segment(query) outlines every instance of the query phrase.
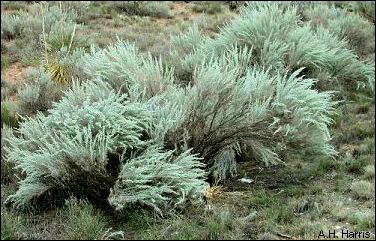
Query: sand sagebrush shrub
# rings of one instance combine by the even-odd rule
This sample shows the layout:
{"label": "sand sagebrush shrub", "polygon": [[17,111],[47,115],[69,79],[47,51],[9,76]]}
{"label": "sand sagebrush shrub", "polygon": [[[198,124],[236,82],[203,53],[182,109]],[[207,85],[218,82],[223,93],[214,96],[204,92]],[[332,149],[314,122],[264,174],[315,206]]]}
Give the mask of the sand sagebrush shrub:
{"label": "sand sagebrush shrub", "polygon": [[7,199],[17,207],[27,207],[40,202],[48,203],[62,201],[71,194],[93,200],[107,201],[117,209],[124,209],[135,204],[150,206],[162,214],[167,207],[183,207],[187,200],[198,201],[207,188],[205,180],[207,170],[215,179],[223,179],[236,171],[236,158],[243,152],[248,152],[253,160],[262,161],[267,164],[283,161],[280,154],[292,150],[332,156],[335,152],[329,142],[330,134],[328,129],[335,103],[331,101],[332,92],[319,92],[313,89],[314,80],[302,75],[302,68],[290,73],[285,72],[277,73],[252,64],[260,55],[251,48],[236,45],[224,46],[224,51],[205,55],[194,68],[191,84],[182,87],[175,84],[173,68],[164,68],[160,59],[140,54],[134,46],[119,41],[105,49],[94,49],[81,60],[82,67],[89,79],[80,84],[75,82],[60,102],[54,104],[48,115],[37,114],[34,118],[26,118],[18,130],[19,137],[9,138],[8,159],[27,175],[21,182],[19,190]]}
{"label": "sand sagebrush shrub", "polygon": [[[206,38],[197,46],[192,38],[195,49],[187,54],[182,56],[180,65],[185,67],[187,72],[193,72],[196,66],[200,64],[203,59],[211,54],[215,57],[220,56],[229,48],[234,45],[241,47],[246,46],[253,51],[254,58],[248,66],[258,66],[270,69],[275,73],[288,71],[290,74],[300,68],[305,67],[304,73],[307,77],[314,78],[321,82],[322,89],[332,89],[332,79],[338,80],[339,85],[348,86],[364,86],[372,88],[374,70],[373,66],[359,60],[357,56],[346,47],[343,48],[344,41],[332,34],[333,38],[328,40],[328,34],[323,34],[322,26],[317,33],[309,22],[302,22],[295,6],[288,6],[281,7],[279,3],[268,2],[260,3],[249,3],[242,8],[239,15],[227,23],[214,38]],[[186,43],[172,45],[178,52],[180,48],[185,49]],[[343,72],[351,73],[351,78]]]}
{"label": "sand sagebrush shrub", "polygon": [[187,200],[195,202],[199,200],[208,187],[207,183],[203,181],[206,177],[205,171],[203,170],[204,164],[198,161],[200,159],[191,154],[189,150],[179,155],[175,155],[173,151],[164,152],[160,146],[150,145],[142,154],[123,165],[117,181],[114,187],[111,191],[109,199],[110,204],[116,207],[116,209],[120,210],[135,203],[150,206],[160,213],[168,208],[168,204],[172,203],[174,208],[183,207]]}
{"label": "sand sagebrush shrub", "polygon": [[[229,173],[233,172],[235,159],[242,148],[251,152],[254,159],[267,163],[275,163],[281,161],[278,153],[298,147],[300,151],[305,149],[315,153],[330,155],[335,153],[329,143],[330,137],[327,125],[331,122],[329,115],[333,110],[333,106],[330,100],[330,93],[319,93],[310,89],[314,81],[297,77],[299,70],[290,76],[270,76],[268,72],[257,70],[248,70],[243,77],[237,78],[237,72],[232,69],[227,71],[222,68],[210,66],[200,69],[194,76],[195,84],[187,91],[186,104],[186,113],[183,121],[173,134],[167,133],[168,143],[172,145],[178,143],[192,147],[194,153],[199,153],[209,167],[214,166],[211,173],[217,173],[217,178],[223,178]],[[214,167],[226,168],[221,170]]]}
{"label": "sand sagebrush shrub", "polygon": [[30,69],[26,74],[26,85],[18,90],[18,94],[20,98],[19,109],[19,114],[23,116],[30,116],[35,114],[39,111],[45,112],[52,107],[52,103],[61,99],[65,87],[58,83],[56,83],[52,80],[52,76],[44,71],[41,67],[40,69]]}
{"label": "sand sagebrush shrub", "polygon": [[[249,67],[254,60],[253,51],[245,47],[232,46],[224,52],[206,56],[193,74],[191,86],[179,87],[173,84],[174,79],[163,77],[166,73],[159,67],[159,61],[142,63],[145,59],[137,53],[137,49],[121,41],[103,50],[94,50],[91,54],[86,56],[84,67],[87,73],[91,73],[109,83],[118,91],[120,85],[127,86],[121,90],[128,94],[131,100],[139,99],[147,102],[149,107],[153,112],[154,122],[149,134],[153,140],[169,150],[176,150],[179,154],[192,147],[192,153],[199,154],[215,176],[222,179],[228,174],[234,173],[236,164],[235,159],[244,148],[253,153],[254,159],[270,163],[279,162],[278,152],[286,149],[288,145],[293,143],[302,148],[306,147],[314,152],[330,155],[335,153],[328,143],[330,137],[326,126],[332,121],[329,117],[333,110],[333,104],[330,100],[332,93],[318,93],[310,89],[315,81],[298,77],[302,70],[297,71],[291,75],[283,75],[273,76],[270,71]],[[156,85],[164,91],[152,91],[145,83]],[[313,126],[310,132],[305,131],[306,126]],[[185,38],[176,40],[176,42],[184,42]],[[134,98],[138,94],[144,98]],[[174,81],[179,83],[179,78]],[[304,101],[307,97],[311,100]],[[280,98],[276,99],[276,93]]]}
{"label": "sand sagebrush shrub", "polygon": [[[105,82],[99,80],[87,82],[83,84],[74,84],[61,101],[55,104],[47,116],[38,114],[33,118],[26,118],[18,130],[20,135],[9,139],[10,145],[8,159],[16,164],[16,167],[26,172],[26,178],[20,182],[20,189],[7,200],[17,207],[29,207],[41,200],[51,203],[62,201],[69,195],[74,195],[87,198],[93,202],[106,200],[118,177],[121,170],[127,171],[132,164],[136,164],[138,159],[131,161],[141,154],[145,149],[155,141],[148,139],[148,130],[152,125],[152,115],[145,104],[127,101],[127,95],[116,92]],[[169,203],[180,203],[191,197],[197,197],[196,189],[202,194],[205,181],[198,178],[205,173],[198,168],[199,164],[195,159],[187,154],[177,158],[169,164],[171,153],[165,153],[151,163],[141,158],[145,165],[146,171],[139,171],[132,182],[128,177],[119,176],[119,178],[126,178],[130,184],[117,186],[116,191],[121,194],[112,201],[115,206],[125,206],[129,203],[139,202],[144,203],[157,197],[141,195],[132,199],[123,198],[123,188],[134,188],[150,190],[157,189],[164,185],[166,189],[162,191],[171,194],[177,201],[164,198],[159,202],[152,202],[146,203],[155,208],[161,205],[165,206]],[[149,186],[137,185],[138,180],[147,180],[150,174],[147,170],[152,170],[157,164],[166,168],[165,174],[170,172],[170,178],[161,182],[159,176],[155,176],[156,183],[145,181]],[[180,176],[184,182],[180,183],[174,172],[181,167]],[[169,188],[175,192],[173,196]],[[194,186],[187,184],[191,182]]]}
{"label": "sand sagebrush shrub", "polygon": [[8,159],[16,164],[18,168],[26,172],[26,178],[20,182],[20,189],[8,199],[14,202],[15,206],[26,206],[43,194],[54,189],[66,195],[70,194],[83,195],[79,192],[90,192],[91,198],[106,199],[106,194],[116,178],[117,173],[108,173],[107,168],[115,168],[119,164],[115,159],[111,165],[106,165],[109,161],[108,154],[110,152],[123,154],[133,148],[142,146],[144,142],[140,140],[145,125],[148,119],[142,108],[136,105],[122,105],[125,97],[115,93],[104,83],[90,82],[84,85],[75,84],[72,88],[60,102],[55,104],[49,115],[38,114],[33,118],[26,118],[18,130],[20,137],[9,139],[10,149]]}
{"label": "sand sagebrush shrub", "polygon": [[170,6],[171,2],[167,1],[157,1],[159,2],[153,1],[114,1],[112,2],[111,2],[110,6],[114,7],[124,12],[129,15],[149,16],[154,17],[171,17],[172,15],[170,11]]}
{"label": "sand sagebrush shrub", "polygon": [[333,34],[337,35],[339,39],[345,39],[347,48],[354,49],[359,56],[364,56],[375,51],[375,45],[374,38],[375,34],[374,25],[366,20],[360,16],[355,14],[351,14],[342,9],[336,8],[333,6],[331,7],[327,5],[323,4],[316,4],[311,7],[306,9],[304,14],[310,22],[311,21],[313,27],[316,28],[319,26],[327,29]]}
{"label": "sand sagebrush shrub", "polygon": [[43,31],[42,26],[43,16],[42,18],[41,4],[44,11],[44,23],[46,32],[50,32],[55,24],[60,21],[63,22],[74,22],[77,16],[74,12],[70,11],[65,11],[61,9],[57,6],[51,6],[48,4],[36,3],[31,5],[27,11],[22,10],[17,12],[17,14],[11,14],[13,15],[5,14],[2,18],[2,29],[5,38],[8,36],[12,38],[16,36],[22,37],[35,38],[39,38],[39,36]]}
{"label": "sand sagebrush shrub", "polygon": [[91,53],[86,55],[82,61],[83,70],[87,75],[98,77],[107,82],[117,91],[121,91],[128,94],[131,99],[145,98],[149,98],[160,94],[168,88],[168,86],[172,86],[174,81],[173,76],[173,70],[169,69],[162,65],[161,59],[151,57],[151,55],[142,56],[138,50],[134,45],[121,41],[119,41],[103,50],[92,48]]}
{"label": "sand sagebrush shrub", "polygon": [[1,18],[1,38],[10,40],[15,38],[21,36],[24,27],[23,26],[23,20],[19,15],[11,14],[4,14]]}

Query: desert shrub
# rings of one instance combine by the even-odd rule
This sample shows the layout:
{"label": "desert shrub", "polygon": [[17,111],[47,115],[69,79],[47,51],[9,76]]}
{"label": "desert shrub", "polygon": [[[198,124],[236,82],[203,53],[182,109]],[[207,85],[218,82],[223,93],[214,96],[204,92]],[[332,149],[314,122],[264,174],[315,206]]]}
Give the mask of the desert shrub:
{"label": "desert shrub", "polygon": [[[13,149],[9,153],[9,160],[15,162],[17,166],[27,173],[26,179],[22,180],[20,188],[17,193],[9,197],[18,206],[27,206],[35,198],[53,189],[67,195],[72,192],[78,195],[86,190],[99,200],[106,198],[112,183],[112,174],[116,177],[117,173],[107,173],[106,166],[109,161],[108,152],[116,152],[117,148],[123,147],[123,151],[142,145],[144,141],[140,140],[142,128],[147,122],[141,108],[134,105],[123,107],[124,96],[118,95],[103,84],[90,83],[83,85],[75,85],[60,102],[56,104],[50,115],[46,116],[39,114],[34,118],[27,118],[21,125],[19,130],[21,134],[19,138],[12,138],[10,142]],[[116,169],[117,162],[113,160],[112,168]],[[84,182],[80,178],[91,181]]]}
{"label": "desert shrub", "polygon": [[[273,77],[269,72],[255,69],[246,69],[253,58],[252,52],[246,48],[242,49],[235,46],[216,59],[207,57],[193,74],[193,85],[184,88],[172,86],[173,79],[163,77],[163,73],[159,68],[142,68],[143,74],[138,70],[143,60],[138,56],[135,48],[120,42],[103,50],[95,51],[85,59],[87,73],[91,73],[109,83],[118,90],[121,83],[132,100],[138,99],[148,101],[151,109],[159,110],[154,115],[156,120],[150,134],[152,139],[156,140],[169,150],[177,149],[179,154],[188,148],[193,148],[193,153],[198,153],[202,158],[216,178],[223,178],[229,174],[234,173],[236,164],[235,159],[244,148],[253,153],[253,158],[268,163],[274,163],[280,161],[277,152],[286,150],[288,145],[292,145],[318,153],[333,154],[333,150],[327,143],[330,138],[326,125],[330,123],[329,115],[333,110],[330,93],[319,93],[310,89],[314,81],[298,77],[300,70],[289,76],[280,75]],[[152,91],[145,83],[151,83],[159,88],[163,87],[162,91]],[[149,66],[159,66],[158,62],[150,62]],[[312,131],[306,132],[306,126],[310,126]],[[307,110],[312,108],[316,109],[314,113]],[[290,138],[282,138],[285,133]],[[142,97],[137,99],[137,92]],[[159,79],[164,81],[159,84]],[[309,97],[309,101],[303,100]],[[153,76],[162,76],[158,78]]]}
{"label": "desert shrub", "polygon": [[117,91],[119,90],[129,95],[131,99],[148,98],[160,94],[174,83],[172,69],[165,68],[162,64],[161,59],[151,57],[151,55],[145,56],[141,56],[141,55],[134,45],[126,43],[122,41],[119,41],[102,50],[92,48],[91,53],[86,55],[82,61],[83,70],[87,75],[98,77],[107,82]]}
{"label": "desert shrub", "polygon": [[13,127],[17,127],[18,125],[18,118],[16,114],[17,113],[17,109],[16,105],[13,102],[9,101],[5,101],[1,103],[1,125],[2,127],[4,123],[5,124],[8,126]]}
{"label": "desert shrub", "polygon": [[39,35],[43,33],[42,23],[44,20],[44,26],[47,33],[51,31],[56,23],[60,21],[65,22],[72,22],[78,17],[75,13],[71,11],[64,11],[56,6],[51,6],[47,4],[37,3],[30,6],[28,11],[19,11],[15,14],[10,15],[6,14],[2,17],[2,30],[4,35],[12,37],[18,36],[20,37],[39,38]]}
{"label": "desert shrub", "polygon": [[[167,167],[164,173],[172,172],[166,181],[160,181],[159,176],[155,176],[155,187],[150,183],[150,189],[136,185],[135,188],[145,188],[147,193],[151,190],[165,187],[164,192],[171,194],[171,190],[177,193],[173,196],[182,202],[191,197],[196,197],[197,193],[191,190],[198,190],[206,182],[196,179],[205,173],[194,166],[200,164],[187,153],[169,163],[171,153],[162,153],[160,158],[149,161],[142,158],[133,160],[153,141],[147,139],[147,131],[152,123],[149,110],[141,103],[130,103],[126,100],[127,96],[117,93],[107,84],[99,80],[88,82],[82,85],[74,84],[61,101],[55,104],[49,115],[45,116],[37,114],[35,118],[26,118],[19,128],[20,138],[11,137],[8,159],[16,164],[16,167],[26,172],[26,178],[20,182],[20,189],[13,195],[9,196],[8,201],[19,207],[27,207],[38,202],[38,198],[46,203],[61,202],[69,195],[74,195],[87,198],[93,202],[105,201],[114,185],[121,170],[126,173],[133,164],[137,166],[138,160],[144,163],[147,170],[153,169],[158,162],[167,162],[159,165]],[[114,194],[113,204],[125,206],[129,202],[141,202],[145,200],[151,200],[157,197],[143,196],[130,200],[123,198],[122,188],[132,188],[132,180],[124,179],[129,180],[124,187],[122,182],[117,186],[116,191],[120,196]],[[140,170],[133,181],[146,180],[151,173],[144,172]],[[179,180],[175,175],[176,168],[183,168],[180,178],[187,175],[182,179],[186,182],[179,184]],[[162,198],[162,203],[157,202],[153,207],[171,202],[170,199]],[[194,184],[202,183],[193,187],[188,184],[191,178]]]}
{"label": "desert shrub", "polygon": [[[141,55],[134,46],[120,41],[103,49],[92,48],[91,52],[80,59],[79,64],[89,79],[80,84],[75,82],[59,103],[54,104],[48,115],[38,114],[34,117],[25,118],[18,130],[19,136],[10,138],[7,158],[26,174],[18,191],[7,199],[17,207],[29,207],[36,203],[61,202],[70,195],[87,198],[93,202],[108,202],[120,211],[137,203],[152,207],[161,214],[168,207],[182,207],[187,200],[198,201],[207,188],[205,169],[216,179],[223,179],[236,172],[236,159],[243,153],[248,153],[252,160],[271,164],[283,161],[281,154],[290,151],[301,151],[318,155],[332,156],[336,153],[330,143],[330,134],[328,129],[334,109],[335,102],[331,102],[332,92],[319,92],[313,88],[314,80],[303,75],[303,68],[287,71],[283,69],[267,69],[257,63],[261,58],[265,63],[282,61],[275,57],[268,59],[259,50],[264,48],[266,39],[270,42],[269,52],[282,44],[271,40],[275,32],[262,28],[260,34],[269,32],[270,37],[250,38],[257,45],[237,44],[236,39],[225,40],[233,34],[229,29],[219,40],[204,39],[204,44],[211,47],[207,49],[178,40],[189,49],[193,49],[192,60],[192,82],[185,87],[175,86],[174,68],[166,68],[160,59],[147,55]],[[284,19],[283,23],[296,23],[297,17],[291,13],[285,16],[274,7],[267,5]],[[287,35],[295,29],[290,25],[281,24],[276,27]],[[320,63],[321,59],[311,53],[310,62]],[[301,61],[297,56],[294,68],[298,68]],[[197,40],[197,31],[191,33],[192,39]],[[271,20],[263,15],[263,20],[271,24]],[[222,45],[222,40],[230,45]],[[259,26],[266,25],[260,21]],[[272,24],[279,22],[273,19]]]}
{"label": "desert shrub", "polygon": [[11,14],[4,14],[1,19],[1,38],[10,40],[18,37],[21,36],[23,29],[24,20],[19,15]]}
{"label": "desert shrub", "polygon": [[195,2],[193,7],[192,8],[193,11],[198,12],[202,12],[210,14],[214,14],[223,12],[224,8],[224,5],[220,2],[202,1],[197,1],[199,2]]}
{"label": "desert shrub", "polygon": [[[357,56],[348,49],[345,42],[321,27],[317,32],[313,31],[312,26],[308,23],[301,22],[296,6],[283,8],[277,3],[250,3],[240,10],[240,15],[227,23],[214,38],[206,38],[197,46],[193,38],[191,44],[196,46],[194,50],[182,57],[181,62],[187,72],[191,73],[204,57],[213,54],[214,58],[219,56],[234,44],[242,47],[246,46],[253,51],[254,57],[248,66],[260,66],[266,68],[270,68],[273,73],[288,71],[290,74],[300,68],[305,67],[303,74],[308,77],[317,79],[320,84],[321,89],[333,89],[333,80],[337,81],[341,87],[364,86],[373,89],[374,83],[374,67],[358,60]],[[184,49],[187,43],[175,44],[172,52],[180,52],[179,48]]]}
{"label": "desert shrub", "polygon": [[366,211],[358,211],[353,213],[349,218],[351,223],[356,224],[358,228],[365,229],[370,229],[374,227],[375,223],[375,217],[374,213],[370,212],[368,210]]}
{"label": "desert shrub", "polygon": [[350,188],[356,198],[363,199],[369,199],[375,196],[375,191],[374,184],[371,183],[371,182],[363,180],[359,181],[355,181],[352,183]]}
{"label": "desert shrub", "polygon": [[148,16],[155,17],[171,17],[170,6],[171,2],[165,1],[154,2],[152,1],[114,1],[110,4],[114,7],[130,15]]}
{"label": "desert shrub", "polygon": [[[2,36],[14,35],[17,31],[17,38],[14,45],[8,50],[15,59],[27,64],[38,62],[50,54],[54,54],[64,47],[72,51],[79,48],[88,48],[92,43],[92,38],[81,35],[82,26],[75,23],[77,19],[77,14],[74,10],[61,8],[58,6],[51,6],[50,4],[36,3],[31,5],[29,11],[21,11],[15,16],[5,16],[4,21],[11,22],[8,24],[5,22],[5,31]],[[7,20],[10,19],[14,21],[12,22]]]}
{"label": "desert shrub", "polygon": [[[239,72],[229,64],[225,64],[221,67],[209,65],[195,72],[194,77],[194,86],[188,87],[183,109],[186,113],[183,120],[177,125],[175,124],[173,131],[167,133],[165,141],[167,145],[186,145],[193,148],[194,153],[200,153],[216,178],[223,178],[235,170],[235,158],[241,150],[251,151],[253,159],[269,163],[275,163],[281,161],[277,154],[282,150],[286,151],[290,148],[299,146],[299,150],[308,149],[317,153],[334,154],[333,150],[327,143],[330,138],[326,125],[331,122],[327,115],[333,110],[328,92],[319,94],[315,91],[309,89],[312,85],[312,80],[305,80],[297,77],[299,71],[290,76],[271,76],[266,72],[258,70],[249,70],[245,72],[244,76],[239,78]],[[312,116],[312,112],[303,110],[314,108],[318,111]],[[304,126],[310,126],[310,135]],[[304,98],[308,98],[311,100],[301,102]],[[174,106],[178,113],[182,111]],[[230,67],[226,71],[223,66]],[[273,95],[279,96],[273,99]]]}
{"label": "desert shrub", "polygon": [[374,23],[375,23],[375,2],[371,1],[352,1],[351,3],[350,1],[351,8],[354,12],[359,14],[359,13],[370,20]]}
{"label": "desert shrub", "polygon": [[344,10],[326,5],[322,4],[317,4],[310,8],[307,8],[304,13],[307,19],[311,21],[313,27],[317,28],[319,26],[323,27],[327,29],[332,33],[338,36],[339,39],[345,39],[347,43],[347,47],[355,50],[358,55],[363,56],[371,52],[374,52],[374,46],[375,44],[373,40],[375,34],[373,25],[358,15],[350,14]]}
{"label": "desert shrub", "polygon": [[62,97],[64,88],[62,85],[53,81],[51,75],[47,73],[41,68],[39,69],[30,69],[26,74],[26,84],[23,88],[19,89],[18,94],[20,99],[19,110],[19,114],[23,116],[30,116],[35,114],[39,111],[45,112],[52,107],[52,103],[59,100]]}
{"label": "desert shrub", "polygon": [[90,12],[90,5],[94,4],[90,1],[50,1],[48,2],[50,6],[57,6],[63,10],[61,11],[67,12],[71,12],[75,13],[77,17],[76,19],[79,23],[83,18],[85,18],[88,13],[89,10]]}
{"label": "desert shrub", "polygon": [[182,207],[186,203],[187,199],[195,202],[200,199],[204,192],[208,187],[207,183],[202,181],[205,177],[205,173],[201,168],[205,166],[197,160],[200,159],[191,155],[189,150],[177,156],[173,153],[175,151],[163,152],[161,147],[151,145],[145,152],[123,165],[117,181],[109,197],[109,202],[119,210],[134,203],[147,205],[152,207],[162,215],[162,210],[165,210],[171,202],[175,207]]}

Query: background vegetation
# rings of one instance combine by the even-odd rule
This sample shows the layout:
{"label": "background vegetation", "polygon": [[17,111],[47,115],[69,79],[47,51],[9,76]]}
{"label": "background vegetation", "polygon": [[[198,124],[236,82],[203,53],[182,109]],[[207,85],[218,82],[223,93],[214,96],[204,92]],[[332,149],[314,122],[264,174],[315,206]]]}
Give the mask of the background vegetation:
{"label": "background vegetation", "polygon": [[1,1],[1,124],[1,239],[296,239],[317,239],[321,230],[369,231],[371,240],[375,238],[375,159],[374,138],[375,10],[374,2],[361,1],[295,2],[243,2],[167,1],[157,2],[135,1],[111,2],[89,1],[80,2],[68,1],[37,2]]}

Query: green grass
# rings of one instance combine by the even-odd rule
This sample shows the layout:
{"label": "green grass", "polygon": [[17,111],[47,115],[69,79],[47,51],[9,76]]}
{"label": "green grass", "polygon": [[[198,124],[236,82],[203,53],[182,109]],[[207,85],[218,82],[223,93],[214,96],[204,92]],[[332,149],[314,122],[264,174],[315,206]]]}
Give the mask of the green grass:
{"label": "green grass", "polygon": [[355,181],[351,184],[351,188],[350,186],[352,192],[356,198],[365,199],[370,199],[375,196],[375,192],[374,183],[369,182],[369,181],[362,180],[360,181]]}
{"label": "green grass", "polygon": [[16,107],[9,102],[3,102],[1,105],[1,122],[11,127],[17,127],[18,125],[18,119],[16,115],[15,116],[15,111],[14,108]]}
{"label": "green grass", "polygon": [[101,211],[97,209],[86,201],[78,200],[73,198],[68,201],[67,200],[63,215],[65,219],[63,227],[62,236],[63,239],[78,240],[85,240],[102,239],[106,229],[107,224],[106,219]]}
{"label": "green grass", "polygon": [[9,67],[10,63],[9,57],[6,55],[1,55],[1,69],[2,71],[7,69]]}
{"label": "green grass", "polygon": [[23,239],[23,232],[25,232],[25,225],[23,221],[22,217],[16,215],[10,212],[6,212],[2,207],[1,218],[1,240],[16,240]]}
{"label": "green grass", "polygon": [[358,211],[352,214],[349,219],[350,219],[350,222],[356,225],[359,230],[370,230],[375,227],[375,214],[370,212],[366,210],[367,211]]}

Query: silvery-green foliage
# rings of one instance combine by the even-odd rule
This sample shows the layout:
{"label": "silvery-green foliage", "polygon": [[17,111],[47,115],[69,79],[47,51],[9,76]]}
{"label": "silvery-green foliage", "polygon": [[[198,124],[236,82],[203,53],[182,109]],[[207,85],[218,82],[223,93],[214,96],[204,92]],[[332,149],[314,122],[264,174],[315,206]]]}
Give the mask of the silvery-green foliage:
{"label": "silvery-green foliage", "polygon": [[196,155],[192,155],[189,150],[177,155],[172,151],[165,151],[159,146],[151,145],[141,154],[137,157],[129,160],[123,165],[117,181],[109,197],[109,203],[114,206],[119,210],[128,207],[132,204],[143,204],[153,208],[162,215],[162,210],[171,205],[174,207],[180,207],[188,200],[195,201],[199,200],[208,187],[208,185],[205,181],[206,175],[205,171],[203,170],[204,166]]}
{"label": "silvery-green foliage", "polygon": [[49,4],[51,6],[58,6],[59,8],[61,7],[64,12],[73,12],[74,16],[76,16],[76,18],[78,18],[86,14],[89,10],[92,3],[91,1],[50,1]]}
{"label": "silvery-green foliage", "polygon": [[329,6],[325,4],[318,4],[304,10],[304,14],[311,22],[314,28],[322,27],[328,29],[331,33],[335,35],[340,39],[346,40],[346,47],[354,50],[360,55],[364,55],[375,50],[375,44],[374,40],[375,32],[374,26],[371,22],[367,21],[359,15],[355,14],[350,14],[344,9],[336,8],[333,6]]}
{"label": "silvery-green foliage", "polygon": [[77,17],[75,13],[71,11],[64,11],[57,6],[51,6],[47,3],[48,4],[40,3],[31,4],[27,12],[22,10],[17,12],[17,15],[9,15],[7,14],[2,17],[2,32],[3,30],[3,22],[4,24],[4,31],[14,34],[30,37],[35,37],[39,38],[43,31],[42,26],[42,20],[43,20],[41,8],[42,5],[44,16],[44,20],[45,32],[48,33],[53,29],[57,22],[72,23]]}
{"label": "silvery-green foliage", "polygon": [[172,35],[170,39],[170,43],[171,51],[172,51],[177,55],[187,54],[195,49],[200,45],[204,38],[204,37],[199,30],[198,25],[199,24],[195,23],[185,32],[178,35]]}
{"label": "silvery-green foliage", "polygon": [[51,80],[51,76],[47,73],[41,68],[39,69],[29,69],[26,75],[26,85],[22,88],[18,90],[18,92],[20,99],[20,105],[19,107],[20,111],[19,115],[32,115],[40,111],[45,111],[51,107],[53,102],[61,99],[63,87],[59,85]]}
{"label": "silvery-green foliage", "polygon": [[[290,4],[284,5],[272,2],[265,3],[250,3],[241,9],[240,14],[226,24],[214,38],[205,37],[199,45],[195,44],[194,39],[192,43],[196,46],[192,51],[183,56],[180,65],[184,66],[187,71],[193,72],[195,68],[201,64],[202,60],[208,56],[216,57],[221,56],[226,52],[228,48],[235,45],[242,49],[245,46],[252,50],[253,58],[249,66],[257,66],[269,69],[275,73],[289,71],[290,74],[302,67],[306,68],[305,73],[308,77],[318,79],[325,90],[325,85],[330,85],[328,79],[336,79],[342,86],[355,85],[362,83],[372,87],[369,83],[372,82],[364,69],[371,69],[364,63],[359,61],[357,56],[350,51],[346,45],[342,47],[346,42],[332,34],[335,38],[328,40],[325,34],[323,35],[321,30],[317,30],[308,22],[303,23],[297,11],[298,7]],[[352,72],[351,77],[343,73]]]}
{"label": "silvery-green foliage", "polygon": [[211,166],[211,171],[216,179],[217,180],[222,180],[226,179],[227,176],[236,174],[237,169],[236,162],[236,155],[238,155],[241,153],[241,149],[239,143],[234,143],[233,147],[229,147],[222,150],[213,158],[214,162],[212,168]]}
{"label": "silvery-green foliage", "polygon": [[1,21],[1,38],[10,39],[20,36],[23,30],[23,19],[18,15],[2,14]]}
{"label": "silvery-green foliage", "polygon": [[[150,130],[150,136],[153,141],[158,144],[164,146],[168,141],[168,135],[173,135],[175,140],[177,141],[179,133],[177,129],[184,119],[186,114],[186,110],[187,96],[184,89],[180,88],[169,88],[167,91],[160,95],[154,97],[148,100],[148,107],[153,116],[153,120],[152,127]],[[168,147],[172,149],[180,147],[179,143],[172,143]],[[187,145],[182,145],[184,150],[188,149]],[[184,137],[183,142],[184,144]]]}
{"label": "silvery-green foliage", "polygon": [[[15,194],[10,196],[8,200],[18,207],[26,207],[31,204],[41,195],[56,187],[74,193],[74,188],[83,184],[76,183],[79,175],[92,174],[98,178],[103,177],[102,189],[110,188],[111,182],[109,178],[113,173],[106,172],[106,166],[109,160],[108,153],[118,153],[125,157],[134,151],[143,147],[145,143],[141,138],[149,121],[148,115],[141,104],[127,104],[125,96],[115,92],[107,84],[100,81],[91,81],[83,84],[75,83],[71,90],[67,91],[65,97],[59,102],[54,104],[48,115],[37,114],[35,118],[25,118],[18,130],[19,137],[13,137],[9,139],[10,145],[7,158],[16,164],[16,168],[20,168],[26,174],[26,178],[20,181],[20,188]],[[100,192],[94,188],[100,188],[93,183],[91,192]]]}
{"label": "silvery-green foliage", "polygon": [[100,78],[108,83],[116,90],[120,90],[124,93],[127,93],[132,100],[143,99],[147,99],[160,94],[164,92],[168,87],[173,85],[174,80],[173,75],[173,69],[168,69],[162,65],[161,59],[151,57],[151,55],[143,56],[139,53],[135,46],[121,41],[119,41],[103,50],[92,48],[90,53],[82,60],[83,70],[89,75]]}
{"label": "silvery-green foliage", "polygon": [[61,9],[57,6],[52,6],[47,3],[35,3],[37,4],[32,4],[27,12],[22,12],[21,15],[27,24],[27,33],[42,34],[42,16],[41,5],[42,7],[44,16],[44,20],[45,32],[49,33],[57,22],[73,23],[77,18],[77,14],[72,11],[66,11],[63,9]]}
{"label": "silvery-green foliage", "polygon": [[[317,38],[324,42],[328,46],[329,50],[326,61],[329,67],[325,69],[330,75],[330,79],[334,79],[342,82],[341,85],[353,85],[362,87],[367,88],[371,88],[372,92],[374,89],[374,83],[375,69],[374,64],[371,64],[364,61],[359,60],[358,56],[351,50],[346,47],[348,43],[344,40],[340,40],[338,36],[326,29],[322,27],[317,27],[316,34]],[[320,70],[322,72],[325,70]]]}
{"label": "silvery-green foliage", "polygon": [[[164,140],[165,145],[172,147],[176,145],[191,147],[194,153],[200,153],[215,177],[221,179],[227,174],[234,171],[235,145],[242,144],[252,151],[255,159],[268,163],[280,162],[279,152],[286,151],[289,146],[299,147],[300,149],[331,156],[336,153],[329,144],[330,136],[327,126],[331,123],[330,115],[334,112],[330,91],[320,93],[311,89],[314,81],[298,76],[303,69],[296,71],[290,75],[275,74],[255,68],[249,68],[242,71],[232,65],[232,63],[247,63],[252,59],[251,52],[244,49],[240,52],[237,47],[233,47],[220,57],[202,61],[201,65],[197,67],[193,77],[192,86],[187,86],[185,96],[180,92],[178,99],[184,103],[177,108],[181,114],[173,126],[173,131],[167,131]],[[220,161],[217,159],[227,157]],[[282,151],[280,147],[286,147]]]}

